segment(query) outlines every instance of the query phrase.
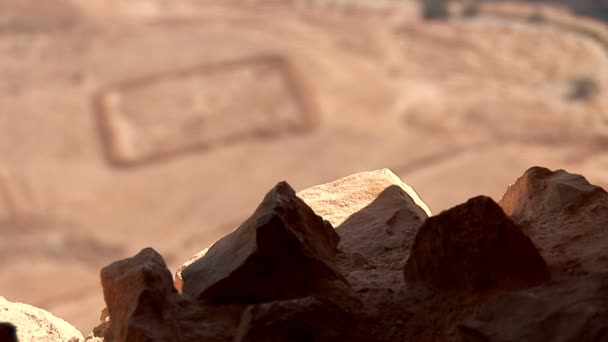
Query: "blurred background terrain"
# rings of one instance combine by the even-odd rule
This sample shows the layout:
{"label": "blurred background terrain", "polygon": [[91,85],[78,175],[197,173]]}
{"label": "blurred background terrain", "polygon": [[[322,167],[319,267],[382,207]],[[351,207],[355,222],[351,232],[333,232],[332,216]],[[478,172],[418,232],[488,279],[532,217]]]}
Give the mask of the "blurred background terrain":
{"label": "blurred background terrain", "polygon": [[540,165],[584,174],[591,183],[608,187],[608,2],[604,0],[572,1],[484,1],[276,0],[272,1],[140,0],[0,0],[0,296],[45,308],[87,332],[99,321],[89,313],[104,306],[98,278],[100,267],[151,245],[165,256],[172,269],[241,223],[279,180],[286,180],[297,190],[365,170],[389,168],[414,187],[435,213],[482,193],[499,200],[507,187],[531,165]]}

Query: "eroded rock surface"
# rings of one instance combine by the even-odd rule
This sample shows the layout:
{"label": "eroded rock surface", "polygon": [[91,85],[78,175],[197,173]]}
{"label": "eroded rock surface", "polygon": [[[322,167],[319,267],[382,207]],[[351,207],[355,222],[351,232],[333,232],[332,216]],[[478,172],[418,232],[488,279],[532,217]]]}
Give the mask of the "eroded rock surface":
{"label": "eroded rock surface", "polygon": [[[67,322],[42,309],[27,304],[12,302],[0,296],[0,322],[5,322],[9,323],[15,327],[19,341],[36,342],[77,342],[83,340],[82,333]],[[10,341],[15,336],[10,326],[4,324],[0,329],[0,341]],[[4,340],[5,335],[8,339]]]}
{"label": "eroded rock surface", "polygon": [[499,290],[511,290],[539,285],[548,280],[550,276],[547,266],[534,245],[512,220],[508,218],[499,206],[490,197],[480,196],[471,199],[464,203],[428,219],[421,227],[417,235],[404,270],[405,280],[411,282],[420,282],[438,289],[475,292],[481,292]]}
{"label": "eroded rock surface", "polygon": [[500,202],[501,208],[517,222],[530,221],[556,214],[572,214],[599,197],[604,197],[608,194],[600,187],[590,184],[583,176],[569,173],[564,170],[552,171],[546,168],[538,167],[531,167],[514,184],[510,186]]}
{"label": "eroded rock surface", "polygon": [[484,341],[501,342],[516,341],[539,342],[549,341],[570,342],[596,342],[608,340],[608,273],[589,276],[580,276],[543,287],[512,293],[489,302],[480,307],[466,320],[458,326],[459,332],[463,341]]}
{"label": "eroded rock surface", "polygon": [[339,238],[330,223],[314,213],[302,200],[297,197],[294,190],[285,182],[281,182],[268,193],[253,215],[234,231],[211,246],[205,255],[182,270],[183,292],[195,298],[214,304],[239,303],[258,303],[275,300],[303,297],[315,293],[334,281],[344,281],[343,276],[338,271],[334,261]]}
{"label": "eroded rock surface", "polygon": [[[385,258],[392,253],[386,253],[395,249],[408,250],[400,247],[404,244],[413,241],[417,228],[431,213],[427,206],[420,198],[413,188],[403,182],[388,169],[360,173],[342,178],[333,182],[312,187],[297,193],[317,213],[332,223],[341,238],[339,248],[346,252],[355,254],[355,258],[361,255],[368,259]],[[406,255],[398,255],[401,261]]]}
{"label": "eroded rock surface", "polygon": [[605,230],[608,225],[608,193],[600,187],[590,184],[583,176],[569,173],[563,170],[552,171],[542,167],[532,167],[525,172],[507,191],[499,203],[503,208],[516,222],[520,222],[527,235],[532,239],[549,265],[555,278],[608,271],[608,235]]}

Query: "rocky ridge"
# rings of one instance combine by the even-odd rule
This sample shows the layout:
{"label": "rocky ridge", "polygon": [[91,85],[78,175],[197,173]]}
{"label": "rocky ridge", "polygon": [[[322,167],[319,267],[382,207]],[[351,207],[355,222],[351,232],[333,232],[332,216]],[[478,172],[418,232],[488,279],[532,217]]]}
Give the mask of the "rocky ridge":
{"label": "rocky ridge", "polygon": [[[112,263],[101,270],[101,281],[107,308],[102,311],[101,323],[84,340],[89,341],[508,341],[608,341],[608,333],[608,217],[608,192],[587,182],[583,176],[537,167],[529,168],[508,190],[498,203],[482,195],[434,216],[415,191],[388,170],[360,173],[296,193],[285,181],[273,187],[250,217],[229,234],[182,265],[173,278],[161,255],[149,247],[132,257]],[[79,341],[83,336],[55,335],[38,340],[23,321],[13,320],[16,304],[3,301],[0,320],[15,324],[21,341]],[[0,336],[15,335],[10,325],[1,325]]]}

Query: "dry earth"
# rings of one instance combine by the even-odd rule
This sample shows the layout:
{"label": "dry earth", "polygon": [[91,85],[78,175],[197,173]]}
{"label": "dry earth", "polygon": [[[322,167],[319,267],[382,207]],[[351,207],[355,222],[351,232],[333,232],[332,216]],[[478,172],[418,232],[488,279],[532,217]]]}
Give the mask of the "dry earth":
{"label": "dry earth", "polygon": [[[0,234],[0,296],[44,308],[87,331],[98,321],[97,308],[104,307],[99,287],[99,267],[153,245],[172,268],[241,223],[259,202],[259,195],[284,178],[298,190],[363,170],[388,167],[417,190],[435,213],[481,193],[498,200],[507,185],[532,164],[584,174],[591,183],[608,187],[608,159],[608,29],[605,24],[556,8],[543,9],[543,21],[529,22],[535,8],[524,4],[484,3],[478,16],[435,22],[421,21],[416,4],[408,2],[243,1],[79,0],[20,0],[0,2]],[[589,98],[574,100],[569,96],[574,79],[593,79],[599,91]]]}

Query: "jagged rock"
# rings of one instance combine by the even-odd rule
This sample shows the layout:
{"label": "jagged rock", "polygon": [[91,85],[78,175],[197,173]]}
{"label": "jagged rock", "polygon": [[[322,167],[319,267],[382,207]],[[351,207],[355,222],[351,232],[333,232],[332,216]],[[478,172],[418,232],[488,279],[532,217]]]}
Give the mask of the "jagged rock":
{"label": "jagged rock", "polygon": [[173,319],[167,296],[177,292],[173,286],[173,279],[161,255],[150,248],[146,248],[133,257],[115,262],[101,270],[101,281],[103,288],[104,296],[110,316],[111,332],[115,341],[174,341],[174,333],[177,329],[177,323]]}
{"label": "jagged rock", "polygon": [[[9,322],[17,329],[17,336],[20,341],[45,342],[75,342],[83,340],[81,332],[65,321],[42,309],[27,304],[11,302],[0,296],[0,322]],[[13,334],[11,328],[6,325],[1,329],[11,339]],[[10,341],[10,339],[0,339],[0,341]]]}
{"label": "jagged rock", "polygon": [[491,198],[479,196],[428,219],[420,228],[405,266],[404,273],[406,282],[420,282],[438,289],[477,292],[501,290],[513,290],[538,285],[548,280],[550,276],[545,262],[539,254],[534,245],[521,231],[517,225],[507,217],[499,206]]}
{"label": "jagged rock", "polygon": [[281,299],[288,299],[306,296],[323,288],[333,281],[345,281],[334,265],[334,261],[339,238],[330,224],[317,215],[296,195],[294,190],[285,182],[281,182],[268,193],[251,217],[242,224],[234,231],[211,246],[205,255],[182,270],[183,284],[183,293],[212,304],[233,303],[258,303]]}
{"label": "jagged rock", "polygon": [[568,173],[563,170],[553,171],[539,167],[531,167],[507,191],[500,202],[505,212],[522,225],[526,233],[538,247],[556,278],[604,271],[608,269],[608,235],[604,232],[608,224],[608,193],[601,188],[591,184],[582,176]]}
{"label": "jagged rock", "polygon": [[13,325],[9,323],[0,323],[0,341],[7,342],[16,342],[18,341],[16,331],[16,327]]}
{"label": "jagged rock", "polygon": [[[345,177],[330,183],[315,186],[297,193],[316,213],[322,216],[333,224],[341,238],[339,248],[347,252],[355,252],[360,253],[367,257],[374,257],[386,254],[387,250],[395,249],[413,240],[417,228],[431,213],[427,206],[419,197],[413,188],[403,182],[388,169],[360,173]],[[406,256],[400,255],[401,260]]]}
{"label": "jagged rock", "polygon": [[245,308],[245,305],[207,307],[189,297],[179,295],[174,287],[171,275],[162,257],[151,248],[146,248],[135,256],[113,263],[102,270],[101,274],[104,293],[110,319],[110,331],[106,331],[104,324],[106,317],[102,313],[102,324],[95,329],[90,337],[93,342],[103,337],[105,341],[126,342],[136,341],[159,342],[231,341],[234,337],[234,332],[238,325],[238,319]]}
{"label": "jagged rock", "polygon": [[542,287],[520,291],[500,297],[481,306],[467,319],[457,326],[462,341],[471,342],[485,341],[490,342],[508,342],[515,341],[538,342],[552,341],[567,342],[591,342],[608,341],[608,273],[589,276],[581,276]]}
{"label": "jagged rock", "polygon": [[565,213],[573,213],[593,199],[608,194],[602,188],[589,183],[583,176],[569,173],[564,170],[553,171],[542,167],[531,167],[509,188],[499,203],[506,213],[517,222],[530,221],[546,215]]}
{"label": "jagged rock", "polygon": [[302,298],[270,302],[252,305],[245,310],[234,342],[289,341],[352,341],[355,323],[354,318],[341,307],[329,301],[312,296]]}

